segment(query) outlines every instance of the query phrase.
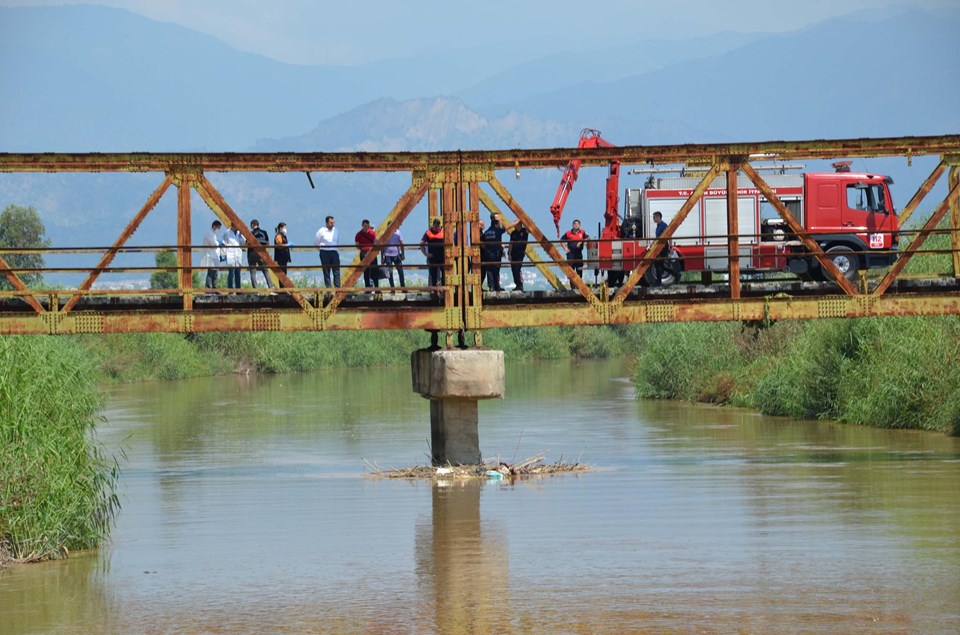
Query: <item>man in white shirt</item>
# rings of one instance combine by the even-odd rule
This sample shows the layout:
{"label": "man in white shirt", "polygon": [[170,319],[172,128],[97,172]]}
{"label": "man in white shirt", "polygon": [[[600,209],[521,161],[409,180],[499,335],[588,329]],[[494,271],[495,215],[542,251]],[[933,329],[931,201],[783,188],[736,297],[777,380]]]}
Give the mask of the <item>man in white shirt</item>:
{"label": "man in white shirt", "polygon": [[214,220],[210,230],[205,233],[202,239],[202,244],[206,247],[201,260],[201,266],[207,268],[205,284],[206,288],[217,288],[218,267],[220,266],[220,254],[221,256],[219,233],[222,226],[220,220]]}
{"label": "man in white shirt", "polygon": [[336,248],[339,241],[339,233],[334,224],[334,216],[327,216],[325,220],[325,226],[319,229],[315,238],[315,244],[319,249],[319,256],[323,271],[324,283],[327,288],[331,288],[331,272],[333,280],[333,286],[339,288],[341,284],[340,275],[340,261],[339,254]]}
{"label": "man in white shirt", "polygon": [[383,250],[383,266],[387,270],[389,278],[390,286],[394,287],[393,269],[396,268],[399,276],[400,287],[405,287],[404,273],[402,264],[405,254],[405,248],[401,234],[398,229],[388,240]]}

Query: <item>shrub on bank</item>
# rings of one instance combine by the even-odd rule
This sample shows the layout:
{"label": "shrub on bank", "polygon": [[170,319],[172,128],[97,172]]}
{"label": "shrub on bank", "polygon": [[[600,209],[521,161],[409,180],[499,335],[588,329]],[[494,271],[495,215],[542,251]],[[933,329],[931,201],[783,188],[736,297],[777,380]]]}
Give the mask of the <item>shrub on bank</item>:
{"label": "shrub on bank", "polygon": [[647,326],[643,347],[637,352],[635,379],[640,397],[666,398],[725,403],[732,398],[737,386],[736,373],[744,365],[744,356],[738,344],[739,325],[727,323],[678,323]]}
{"label": "shrub on bank", "polygon": [[949,316],[781,322],[755,332],[733,324],[670,324],[651,327],[637,356],[636,383],[640,397],[669,398],[735,404],[754,408],[766,414],[811,418],[830,418],[845,422],[883,427],[928,429],[960,436],[960,318]]}
{"label": "shrub on bank", "polygon": [[94,436],[94,414],[102,404],[97,388],[98,372],[83,348],[67,338],[32,337],[0,337],[0,512],[0,556],[24,561],[51,558],[76,550],[95,547],[105,539],[119,505],[115,494],[116,462],[107,458]]}

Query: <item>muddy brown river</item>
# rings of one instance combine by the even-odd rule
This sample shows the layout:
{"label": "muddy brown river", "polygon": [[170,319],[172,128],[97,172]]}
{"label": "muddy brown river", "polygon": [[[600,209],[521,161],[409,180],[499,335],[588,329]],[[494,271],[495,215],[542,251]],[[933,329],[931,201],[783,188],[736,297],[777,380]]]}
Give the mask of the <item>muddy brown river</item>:
{"label": "muddy brown river", "polygon": [[404,481],[371,478],[366,462],[386,468],[428,463],[428,403],[411,392],[408,368],[345,370],[281,376],[235,376],[121,386],[111,390],[99,435],[114,452],[124,451],[121,513],[109,547],[66,560],[18,567],[0,573],[0,634],[46,633],[960,633],[960,440],[929,433],[882,430],[761,416],[748,411],[636,399],[623,362],[566,361],[507,364],[507,399],[480,403],[480,440],[484,457],[516,462],[546,451],[549,462],[582,460],[592,472],[508,482]]}

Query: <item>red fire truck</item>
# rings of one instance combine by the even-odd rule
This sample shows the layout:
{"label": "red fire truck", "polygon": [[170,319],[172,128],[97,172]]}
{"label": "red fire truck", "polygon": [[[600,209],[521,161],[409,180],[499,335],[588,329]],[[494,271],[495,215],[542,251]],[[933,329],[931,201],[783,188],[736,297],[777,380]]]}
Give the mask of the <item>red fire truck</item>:
{"label": "red fire truck", "polygon": [[[861,269],[890,266],[897,257],[897,218],[889,190],[892,179],[882,175],[849,172],[849,162],[837,162],[833,173],[771,174],[763,178],[803,228],[824,250],[843,274],[852,281]],[[740,268],[742,273],[789,272],[809,280],[827,280],[819,264],[757,188],[745,176],[738,178],[737,202]],[[599,263],[599,268],[609,270],[613,279],[635,268],[655,237],[654,213],[659,211],[667,224],[685,202],[702,178],[683,175],[671,179],[650,175],[643,188],[628,188],[625,193],[624,216],[620,226],[619,239],[597,242],[590,257]],[[727,193],[725,175],[715,179],[675,232],[671,240],[671,266],[661,268],[661,284],[677,282],[681,271],[724,272],[729,268],[727,240]],[[652,266],[645,282],[657,282]]]}

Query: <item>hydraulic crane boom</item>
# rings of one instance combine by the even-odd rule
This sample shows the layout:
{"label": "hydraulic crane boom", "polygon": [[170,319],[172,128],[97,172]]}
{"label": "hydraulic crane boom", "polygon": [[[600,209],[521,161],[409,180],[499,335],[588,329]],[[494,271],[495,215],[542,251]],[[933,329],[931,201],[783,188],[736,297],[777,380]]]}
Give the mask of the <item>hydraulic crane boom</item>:
{"label": "hydraulic crane boom", "polygon": [[[619,219],[618,210],[619,198],[618,189],[620,161],[610,161],[609,172],[606,184],[606,205],[604,216],[606,223],[603,234],[608,235],[611,231],[619,234]],[[560,236],[560,220],[569,195],[578,176],[582,161],[574,158],[567,165],[550,209],[554,219],[558,237]],[[586,128],[581,131],[578,148],[616,147],[602,138],[598,130]]]}

